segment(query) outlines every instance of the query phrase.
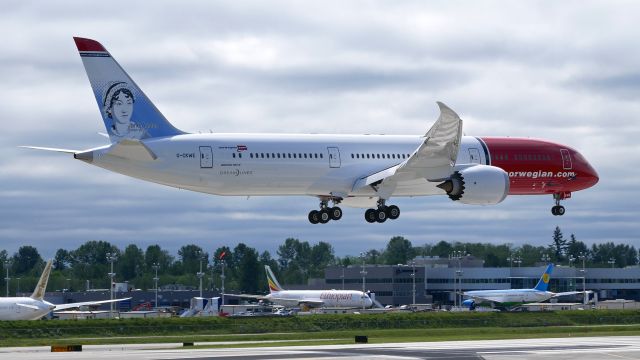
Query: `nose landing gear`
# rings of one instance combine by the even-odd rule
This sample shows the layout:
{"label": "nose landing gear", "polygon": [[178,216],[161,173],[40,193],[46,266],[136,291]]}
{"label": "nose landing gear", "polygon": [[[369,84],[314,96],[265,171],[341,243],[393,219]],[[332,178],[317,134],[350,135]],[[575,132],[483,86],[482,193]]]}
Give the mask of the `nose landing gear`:
{"label": "nose landing gear", "polygon": [[[320,210],[314,210],[310,211],[308,215],[308,219],[311,224],[316,224],[320,223],[323,224],[327,223],[331,220],[340,220],[343,213],[340,207],[335,206],[330,208],[328,205],[328,200],[322,199],[320,203]],[[336,206],[340,201],[337,199],[331,199]]]}
{"label": "nose landing gear", "polygon": [[400,215],[400,209],[396,205],[386,206],[385,204],[385,200],[381,199],[378,201],[378,205],[377,209],[370,209],[366,210],[364,216],[366,221],[370,223],[379,222],[377,223],[382,223],[389,219],[393,220],[397,219]]}
{"label": "nose landing gear", "polygon": [[551,213],[555,216],[561,216],[565,214],[565,207],[561,205],[560,206],[560,201],[571,197],[571,193],[569,192],[565,192],[561,193],[554,193],[553,196],[556,205],[551,208]]}

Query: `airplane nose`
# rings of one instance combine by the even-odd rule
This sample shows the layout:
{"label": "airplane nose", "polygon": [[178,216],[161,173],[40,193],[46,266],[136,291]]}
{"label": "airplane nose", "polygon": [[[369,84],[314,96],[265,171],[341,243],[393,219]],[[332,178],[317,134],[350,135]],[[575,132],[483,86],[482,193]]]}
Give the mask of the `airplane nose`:
{"label": "airplane nose", "polygon": [[585,175],[584,175],[586,182],[587,187],[591,187],[598,183],[599,181],[599,176],[596,170],[586,161],[585,160],[585,165],[583,171]]}

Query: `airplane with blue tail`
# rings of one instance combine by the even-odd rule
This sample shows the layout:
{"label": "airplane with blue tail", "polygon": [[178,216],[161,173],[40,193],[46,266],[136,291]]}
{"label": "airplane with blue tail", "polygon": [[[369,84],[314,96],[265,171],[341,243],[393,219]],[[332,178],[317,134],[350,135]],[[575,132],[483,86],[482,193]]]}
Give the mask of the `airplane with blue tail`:
{"label": "airplane with blue tail", "polygon": [[572,295],[583,293],[582,291],[561,292],[557,293],[548,291],[549,280],[554,267],[554,264],[549,264],[535,287],[530,289],[516,289],[494,290],[479,290],[463,292],[464,296],[470,298],[463,301],[462,305],[469,308],[470,310],[474,310],[478,304],[487,303],[508,309],[522,304],[542,302],[556,297]]}
{"label": "airplane with blue tail", "polygon": [[308,212],[308,221],[313,224],[324,224],[342,219],[342,206],[365,208],[364,217],[368,223],[381,223],[399,218],[401,208],[390,203],[392,198],[436,195],[445,196],[458,203],[473,205],[494,205],[500,203],[509,195],[552,195],[555,204],[551,209],[552,215],[561,216],[566,212],[560,202],[571,197],[571,193],[593,187],[599,180],[597,172],[579,152],[565,145],[543,140],[519,138],[463,136],[463,120],[451,109],[439,101],[440,116],[424,135],[388,135],[219,133],[195,134],[182,131],[172,125],[104,47],[95,40],[77,37],[75,41],[105,126],[109,144],[83,150],[33,146],[26,148],[66,153],[83,162],[128,176],[172,187],[210,194],[228,196],[312,196],[319,200],[319,207]]}

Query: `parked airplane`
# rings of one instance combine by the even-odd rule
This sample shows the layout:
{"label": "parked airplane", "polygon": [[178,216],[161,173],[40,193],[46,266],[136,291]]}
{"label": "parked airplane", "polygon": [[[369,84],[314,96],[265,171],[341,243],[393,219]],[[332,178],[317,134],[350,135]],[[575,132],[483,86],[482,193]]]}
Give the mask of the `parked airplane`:
{"label": "parked airplane", "polygon": [[342,218],[342,210],[337,205],[368,208],[364,214],[367,222],[380,222],[400,217],[400,209],[395,205],[388,204],[389,198],[434,195],[447,195],[451,200],[466,204],[483,205],[499,204],[508,195],[553,195],[552,215],[564,215],[565,209],[560,203],[574,192],[591,187],[599,181],[598,174],[581,154],[570,147],[544,140],[510,138],[462,136],[462,121],[453,110],[438,101],[440,116],[424,136],[367,135],[221,134],[189,134],[175,128],[159,111],[101,44],[92,39],[74,38],[103,118],[111,144],[87,150],[74,150],[36,147],[32,148],[73,154],[74,158],[102,168],[140,179],[178,188],[216,195],[247,196],[284,196],[307,195],[319,198],[319,210],[309,211],[308,218],[311,223],[324,223]]}
{"label": "parked airplane", "polygon": [[476,308],[477,303],[489,303],[496,304],[508,308],[526,303],[539,302],[545,301],[552,298],[562,296],[573,295],[584,292],[578,291],[563,292],[557,293],[547,291],[551,273],[553,270],[553,264],[549,264],[536,286],[531,289],[517,289],[495,290],[480,290],[463,292],[463,296],[471,298],[463,301],[463,305],[468,307],[472,310]]}
{"label": "parked airplane", "polygon": [[60,304],[53,304],[44,300],[44,297],[53,261],[49,260],[46,265],[34,291],[30,297],[8,297],[0,298],[0,320],[36,320],[53,311],[58,311],[85,306],[97,306],[102,304],[121,301],[130,299],[131,298],[98,301],[94,301]]}
{"label": "parked airplane", "polygon": [[298,307],[305,308],[328,307],[353,308],[370,307],[374,304],[368,294],[361,291],[351,290],[286,290],[280,285],[269,266],[265,266],[270,294],[266,295],[233,295],[236,296],[270,302],[287,308]]}

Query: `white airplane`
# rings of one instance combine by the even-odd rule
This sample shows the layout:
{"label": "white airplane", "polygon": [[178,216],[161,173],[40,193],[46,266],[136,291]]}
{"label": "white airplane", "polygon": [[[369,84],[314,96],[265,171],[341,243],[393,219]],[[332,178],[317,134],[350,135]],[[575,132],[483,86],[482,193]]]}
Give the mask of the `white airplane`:
{"label": "white airplane", "polygon": [[582,155],[570,147],[541,140],[507,138],[462,136],[462,121],[454,111],[438,101],[440,116],[424,136],[377,135],[229,134],[189,134],[177,129],[165,118],[102,45],[94,40],[75,37],[75,42],[81,57],[107,130],[111,144],[86,150],[75,150],[26,146],[32,148],[73,154],[74,158],[105,169],[143,180],[183,189],[216,195],[239,196],[313,196],[319,199],[319,209],[310,211],[307,218],[314,224],[339,220],[344,212],[336,205],[369,208],[364,214],[367,222],[381,222],[400,217],[400,208],[386,203],[392,197],[407,197],[433,195],[447,195],[453,200],[464,204],[487,205],[500,203],[509,195],[553,195],[555,202],[552,213],[560,216],[566,211],[559,201],[570,197],[572,192],[592,187],[598,180],[598,175]]}
{"label": "white airplane", "polygon": [[305,308],[329,307],[350,308],[368,308],[372,306],[373,302],[369,295],[361,291],[351,290],[286,290],[280,285],[269,266],[265,264],[265,269],[267,276],[268,284],[270,292],[268,295],[240,295],[228,294],[235,296],[255,299],[268,302],[288,308],[296,307]]}
{"label": "white airplane", "polygon": [[553,270],[553,264],[549,264],[536,286],[531,289],[517,289],[495,290],[480,290],[463,292],[463,295],[471,299],[464,300],[462,304],[472,310],[476,307],[477,303],[486,303],[497,304],[502,307],[509,308],[527,303],[540,302],[548,300],[556,297],[572,295],[583,293],[582,291],[575,291],[555,293],[547,291],[551,273]]}
{"label": "white airplane", "polygon": [[53,261],[49,260],[46,265],[34,291],[30,297],[8,297],[0,298],[0,320],[36,320],[41,318],[52,311],[58,311],[85,306],[97,306],[102,304],[121,301],[130,299],[131,298],[97,301],[93,301],[62,304],[53,304],[44,300],[44,297]]}

